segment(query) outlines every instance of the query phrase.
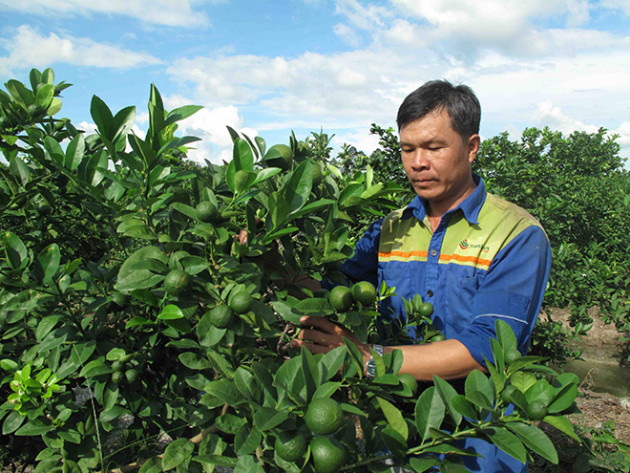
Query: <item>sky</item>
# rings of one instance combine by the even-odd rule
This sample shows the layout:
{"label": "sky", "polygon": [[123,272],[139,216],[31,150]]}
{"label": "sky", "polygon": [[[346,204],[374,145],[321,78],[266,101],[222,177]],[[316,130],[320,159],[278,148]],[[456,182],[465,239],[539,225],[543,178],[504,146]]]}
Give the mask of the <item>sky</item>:
{"label": "sky", "polygon": [[269,145],[288,142],[291,131],[301,140],[321,131],[334,136],[332,144],[338,150],[345,142],[369,154],[377,145],[377,137],[369,133],[371,123],[394,128],[397,109],[404,97],[428,80],[443,79],[472,86],[482,105],[481,138],[489,138],[506,130],[515,141],[526,127],[547,127],[568,134],[575,130],[594,132],[601,127],[618,136],[622,157],[630,158],[630,0],[282,0],[0,0],[0,81],[16,79],[27,84],[30,68],[53,68],[57,80],[74,84],[63,92],[62,115],[87,132],[95,129],[89,113],[91,97],[96,94],[115,112],[129,105],[137,106],[136,132],[141,135],[148,126],[147,102],[151,83],[156,85],[168,110],[187,104],[203,105],[204,109],[180,124],[180,133],[201,138],[189,158],[217,163],[231,158],[231,143],[226,124],[248,136],[262,136]]}

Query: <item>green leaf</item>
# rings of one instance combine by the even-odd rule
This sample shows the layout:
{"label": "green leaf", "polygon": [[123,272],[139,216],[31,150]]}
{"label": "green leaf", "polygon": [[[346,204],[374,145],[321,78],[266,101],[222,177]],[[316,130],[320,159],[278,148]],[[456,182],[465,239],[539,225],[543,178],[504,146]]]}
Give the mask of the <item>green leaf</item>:
{"label": "green leaf", "polygon": [[495,327],[498,341],[503,348],[504,353],[512,349],[517,349],[517,341],[513,331],[507,322],[500,319],[498,319],[495,324]]}
{"label": "green leaf", "polygon": [[478,370],[473,370],[467,377],[465,381],[465,392],[466,398],[474,404],[485,409],[491,409],[494,401],[494,393],[493,386],[488,377]]}
{"label": "green leaf", "polygon": [[135,106],[129,106],[121,110],[113,117],[111,127],[112,135],[110,141],[115,144],[119,140],[125,137],[132,128],[135,122],[136,114]]}
{"label": "green leaf", "polygon": [[99,134],[106,138],[107,140],[111,141],[111,129],[113,120],[113,116],[110,109],[105,103],[105,102],[95,95],[94,95],[91,102],[90,111],[93,120],[97,127]]}
{"label": "green leaf", "polygon": [[210,368],[210,363],[207,359],[200,356],[199,353],[193,352],[186,352],[178,354],[178,358],[181,363],[188,368],[194,370],[205,370]]}
{"label": "green leaf", "polygon": [[7,435],[11,434],[17,430],[23,423],[26,420],[26,416],[21,414],[17,411],[12,411],[4,420],[2,430],[2,435]]}
{"label": "green leaf", "polygon": [[34,419],[29,421],[23,425],[16,431],[14,435],[19,436],[39,436],[49,432],[55,428],[52,425],[46,424],[42,421],[38,419]]}
{"label": "green leaf", "polygon": [[235,385],[230,381],[224,378],[208,383],[205,388],[205,391],[225,403],[232,405],[238,405],[246,401],[239,392]]}
{"label": "green leaf", "polygon": [[410,458],[409,462],[409,466],[414,469],[412,470],[417,473],[422,473],[428,470],[432,467],[436,465],[436,460],[432,458],[424,458],[421,457],[417,458]]}
{"label": "green leaf", "polygon": [[158,314],[157,319],[160,320],[172,320],[184,318],[184,314],[181,309],[177,306],[173,304],[169,304],[163,308],[161,312]]}
{"label": "green leaf", "polygon": [[547,460],[554,464],[558,464],[558,454],[552,442],[542,430],[533,425],[517,422],[506,422],[506,427],[516,434],[526,447]]}
{"label": "green leaf", "polygon": [[236,434],[234,440],[234,447],[237,455],[240,456],[246,455],[254,451],[262,443],[262,434],[256,427],[246,424],[241,427]]}
{"label": "green leaf", "polygon": [[6,231],[2,235],[2,239],[5,249],[6,256],[13,269],[18,270],[22,269],[28,265],[28,252],[26,247],[20,238],[11,232]]}
{"label": "green leaf", "polygon": [[267,407],[262,407],[257,409],[253,417],[254,423],[260,431],[266,431],[274,428],[289,418],[289,413],[285,411],[279,411],[275,409]]}
{"label": "green leaf", "polygon": [[390,427],[396,431],[407,442],[409,435],[408,426],[400,410],[388,401],[380,397],[376,397],[377,401],[381,410],[385,416]]}
{"label": "green leaf", "polygon": [[576,441],[580,443],[583,442],[576,433],[572,424],[566,417],[562,416],[557,416],[548,415],[543,418],[543,422],[544,422],[554,427],[567,435]]}
{"label": "green leaf", "polygon": [[169,444],[165,450],[162,459],[162,467],[164,471],[170,470],[190,460],[195,447],[195,445],[187,439],[183,438],[178,438]]}
{"label": "green leaf", "polygon": [[240,456],[236,465],[234,469],[233,473],[264,473],[263,467],[254,456],[250,455]]}
{"label": "green leaf", "polygon": [[234,142],[233,151],[233,157],[234,167],[235,171],[243,170],[251,172],[254,170],[253,165],[254,159],[252,151],[247,141],[239,137],[238,136]]}
{"label": "green leaf", "polygon": [[313,179],[313,172],[314,164],[309,161],[304,161],[291,173],[288,181],[282,191],[286,200],[289,205],[289,213],[294,213],[301,209],[308,201],[312,189]]}
{"label": "green leaf", "polygon": [[167,117],[164,123],[165,126],[168,126],[174,123],[185,119],[191,116],[203,108],[203,106],[191,105],[187,105],[174,109],[168,113]]}
{"label": "green leaf", "polygon": [[35,105],[44,109],[47,109],[51,104],[54,94],[55,88],[53,84],[43,84],[37,91],[35,98]]}
{"label": "green leaf", "polygon": [[445,405],[435,386],[431,386],[422,392],[416,403],[414,413],[416,426],[419,434],[423,442],[427,440],[431,428],[439,428],[445,416]]}
{"label": "green leaf", "polygon": [[23,160],[23,159],[18,156],[15,156],[10,159],[10,168],[11,172],[15,177],[19,179],[23,187],[30,181],[31,172],[29,168]]}
{"label": "green leaf", "polygon": [[152,457],[145,461],[142,465],[138,473],[160,473],[163,471],[162,464],[162,459],[159,457]]}
{"label": "green leaf", "polygon": [[456,389],[450,384],[446,381],[436,376],[433,377],[434,384],[439,394],[456,426],[458,427],[462,420],[462,415],[458,411],[456,407],[452,402],[453,398],[458,395]]}
{"label": "green leaf", "polygon": [[28,89],[20,82],[16,80],[12,79],[5,83],[5,86],[15,101],[15,102],[19,104],[26,110],[29,105],[33,105],[35,101],[35,97],[32,91]]}
{"label": "green leaf", "polygon": [[105,364],[104,357],[100,357],[91,361],[84,366],[79,375],[81,377],[90,378],[106,374],[110,374],[112,372],[111,367]]}
{"label": "green leaf", "polygon": [[451,399],[451,403],[456,410],[464,416],[470,419],[475,420],[479,420],[479,414],[474,405],[463,395],[458,394]]}
{"label": "green leaf", "polygon": [[500,449],[523,463],[527,462],[527,453],[522,443],[516,435],[503,428],[495,427],[488,427],[482,431],[488,438],[488,439]]}
{"label": "green leaf", "polygon": [[43,249],[39,255],[33,267],[33,273],[37,280],[44,284],[48,284],[55,275],[59,267],[61,256],[59,246],[55,243],[52,244]]}
{"label": "green leaf", "polygon": [[330,351],[323,356],[320,362],[326,369],[326,375],[325,380],[328,381],[338,373],[341,368],[343,364],[344,359],[347,352],[345,345],[342,345]]}
{"label": "green leaf", "polygon": [[78,133],[72,140],[68,145],[66,150],[64,162],[64,167],[69,170],[74,171],[78,168],[83,159],[85,152],[85,141],[84,137],[82,133]]}

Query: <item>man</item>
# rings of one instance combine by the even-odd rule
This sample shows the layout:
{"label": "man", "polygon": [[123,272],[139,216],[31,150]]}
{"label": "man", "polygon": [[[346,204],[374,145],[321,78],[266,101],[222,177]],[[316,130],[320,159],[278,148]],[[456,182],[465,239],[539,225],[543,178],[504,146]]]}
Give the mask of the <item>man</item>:
{"label": "man", "polygon": [[[551,264],[551,253],[547,237],[538,222],[524,210],[486,192],[483,180],[472,173],[472,165],[480,144],[479,130],[480,112],[479,102],[470,88],[462,85],[455,87],[446,81],[430,81],[411,93],[401,105],[397,118],[404,169],[417,195],[407,207],[394,212],[372,225],[356,246],[355,255],[341,267],[350,281],[367,280],[379,287],[382,281],[395,288],[397,296],[384,301],[380,308],[382,317],[406,317],[402,298],[411,299],[416,293],[434,306],[434,323],[446,336],[446,340],[434,343],[381,348],[385,354],[395,349],[402,350],[404,361],[400,372],[411,373],[417,380],[430,381],[435,374],[446,379],[462,378],[475,369],[485,371],[484,358],[492,359],[490,340],[495,336],[495,321],[502,318],[515,332],[521,353],[526,353],[533,328],[541,306]],[[371,357],[370,345],[359,343],[351,333],[323,318],[306,317],[301,320],[303,327],[294,345],[304,345],[313,353],[324,353],[342,344],[344,336],[356,342],[367,364]],[[467,457],[465,461],[468,470],[483,472],[525,472],[528,467],[483,441],[474,439],[464,445],[473,448],[484,458]]]}

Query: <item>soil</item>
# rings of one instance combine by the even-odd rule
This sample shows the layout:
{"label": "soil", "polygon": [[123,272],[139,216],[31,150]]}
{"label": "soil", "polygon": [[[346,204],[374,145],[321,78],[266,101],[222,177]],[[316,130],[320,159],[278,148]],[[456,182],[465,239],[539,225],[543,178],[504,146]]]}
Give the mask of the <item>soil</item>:
{"label": "soil", "polygon": [[[594,378],[597,368],[593,368],[584,377],[580,386],[580,395],[576,402],[582,413],[570,415],[570,419],[575,425],[590,428],[601,428],[612,421],[614,426],[614,435],[621,442],[630,445],[630,395],[617,396],[594,388]],[[587,362],[591,362],[595,365],[609,366],[613,368],[623,365],[627,360],[627,343],[619,340],[620,336],[614,325],[607,325],[598,317],[595,310],[590,314],[593,319],[593,327],[577,346],[582,352],[582,358]],[[567,323],[569,314],[567,310],[555,309],[551,313],[551,318]]]}

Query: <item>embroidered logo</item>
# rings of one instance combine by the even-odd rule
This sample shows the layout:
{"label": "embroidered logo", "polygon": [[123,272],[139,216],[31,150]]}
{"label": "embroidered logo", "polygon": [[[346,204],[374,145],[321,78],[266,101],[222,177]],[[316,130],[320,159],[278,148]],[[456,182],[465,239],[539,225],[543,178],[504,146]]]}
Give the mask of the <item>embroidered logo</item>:
{"label": "embroidered logo", "polygon": [[483,252],[488,252],[490,248],[486,245],[478,244],[473,244],[469,243],[467,239],[463,239],[465,240],[460,241],[459,246],[462,250],[473,249],[479,249]]}

